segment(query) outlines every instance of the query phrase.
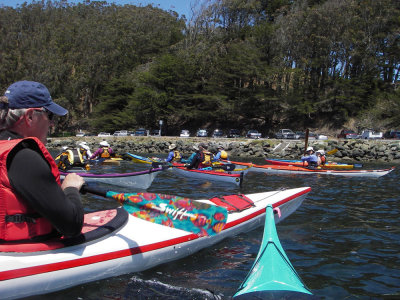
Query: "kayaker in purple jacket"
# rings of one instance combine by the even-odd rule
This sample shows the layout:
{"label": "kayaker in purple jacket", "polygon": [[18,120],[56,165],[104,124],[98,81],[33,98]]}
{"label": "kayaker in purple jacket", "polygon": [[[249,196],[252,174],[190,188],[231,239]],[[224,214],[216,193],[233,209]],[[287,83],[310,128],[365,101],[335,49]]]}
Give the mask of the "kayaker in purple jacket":
{"label": "kayaker in purple jacket", "polygon": [[113,151],[111,147],[107,141],[103,141],[101,142],[100,143],[100,148],[94,152],[90,159],[100,158],[104,158],[106,159],[111,157],[114,152]]}
{"label": "kayaker in purple jacket", "polygon": [[311,168],[317,168],[318,166],[318,158],[315,153],[313,147],[308,147],[306,151],[306,155],[301,157],[301,160],[304,162],[308,161],[308,167]]}

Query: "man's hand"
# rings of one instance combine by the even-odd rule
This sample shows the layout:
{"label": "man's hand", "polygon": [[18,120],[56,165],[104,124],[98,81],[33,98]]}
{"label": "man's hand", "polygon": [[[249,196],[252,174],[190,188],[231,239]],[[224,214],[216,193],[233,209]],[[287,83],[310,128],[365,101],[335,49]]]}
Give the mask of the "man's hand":
{"label": "man's hand", "polygon": [[67,175],[63,181],[61,186],[62,190],[63,190],[68,187],[74,187],[80,190],[82,186],[85,182],[83,178],[75,173],[71,173]]}

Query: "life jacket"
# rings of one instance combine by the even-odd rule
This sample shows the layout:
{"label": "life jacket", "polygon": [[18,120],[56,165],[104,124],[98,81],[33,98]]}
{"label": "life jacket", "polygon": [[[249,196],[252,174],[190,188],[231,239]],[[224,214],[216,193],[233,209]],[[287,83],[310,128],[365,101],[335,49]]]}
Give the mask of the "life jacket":
{"label": "life jacket", "polygon": [[320,157],[321,163],[321,165],[325,165],[326,163],[326,157],[327,156],[323,155]]}
{"label": "life jacket", "polygon": [[228,159],[228,155],[226,151],[224,150],[219,151],[221,152],[220,158],[223,159]]}
{"label": "life jacket", "polygon": [[181,161],[181,155],[179,151],[175,150],[174,151],[174,155],[172,161]]}
{"label": "life jacket", "polygon": [[88,159],[88,154],[86,149],[82,147],[79,147],[78,151],[82,159]]}
{"label": "life jacket", "polygon": [[86,165],[84,162],[81,152],[76,149],[68,149],[56,156],[55,161],[59,169],[65,171],[75,166],[82,167]]}
{"label": "life jacket", "polygon": [[109,151],[109,147],[102,147],[102,153],[100,155],[101,158],[110,158],[111,156]]}
{"label": "life jacket", "polygon": [[201,154],[201,159],[202,159],[200,164],[199,164],[198,168],[202,168],[211,167],[212,165],[212,153],[207,151],[202,151]]}
{"label": "life jacket", "polygon": [[36,151],[41,154],[48,163],[55,178],[58,184],[60,184],[60,175],[57,166],[52,157],[43,144],[37,138],[31,137],[30,138],[10,140],[1,140],[0,143],[0,229],[0,241],[15,241],[30,240],[38,237],[42,237],[51,233],[54,229],[51,223],[46,219],[40,215],[15,193],[9,181],[8,175],[7,164],[13,157],[18,149],[23,148],[29,148]]}

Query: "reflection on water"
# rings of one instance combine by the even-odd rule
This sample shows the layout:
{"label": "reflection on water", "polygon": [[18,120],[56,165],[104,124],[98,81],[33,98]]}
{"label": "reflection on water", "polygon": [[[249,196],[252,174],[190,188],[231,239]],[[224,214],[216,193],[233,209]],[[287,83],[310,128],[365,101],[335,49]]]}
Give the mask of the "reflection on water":
{"label": "reflection on water", "polygon": [[[352,178],[318,175],[294,175],[282,176],[251,173],[245,176],[242,188],[226,183],[210,182],[184,178],[167,171],[157,176],[148,191],[197,198],[210,198],[216,195],[236,193],[250,193],[305,186],[310,186],[313,190],[299,209],[276,227],[282,244],[293,265],[312,292],[324,299],[357,299],[400,297],[400,229],[399,225],[400,213],[400,189],[399,184],[400,170],[396,170],[389,175],[378,179]],[[48,295],[31,298],[38,299],[206,299],[219,298],[228,299],[233,295],[251,267],[257,254],[263,229],[259,229],[254,231],[224,240],[220,243],[186,258],[139,273],[125,275],[76,287]],[[111,200],[91,195],[83,195],[83,201],[87,211],[112,208],[118,205]],[[120,166],[107,166],[107,172],[133,171],[150,167],[123,161]],[[133,192],[138,191],[114,186],[97,185],[97,187],[116,191]],[[365,166],[371,168],[385,168],[389,165],[370,165]],[[255,159],[254,163],[263,164],[262,159]]]}

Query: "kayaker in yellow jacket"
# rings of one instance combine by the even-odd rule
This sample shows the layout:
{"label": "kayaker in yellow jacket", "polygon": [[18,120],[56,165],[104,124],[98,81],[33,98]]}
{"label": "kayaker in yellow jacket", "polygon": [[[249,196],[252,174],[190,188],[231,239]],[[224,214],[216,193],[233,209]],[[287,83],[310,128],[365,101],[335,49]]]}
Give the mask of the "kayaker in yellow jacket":
{"label": "kayaker in yellow jacket", "polygon": [[164,160],[167,162],[180,162],[181,160],[181,155],[179,151],[177,149],[177,145],[173,143],[174,144],[169,145],[169,149],[170,151],[167,158]]}

